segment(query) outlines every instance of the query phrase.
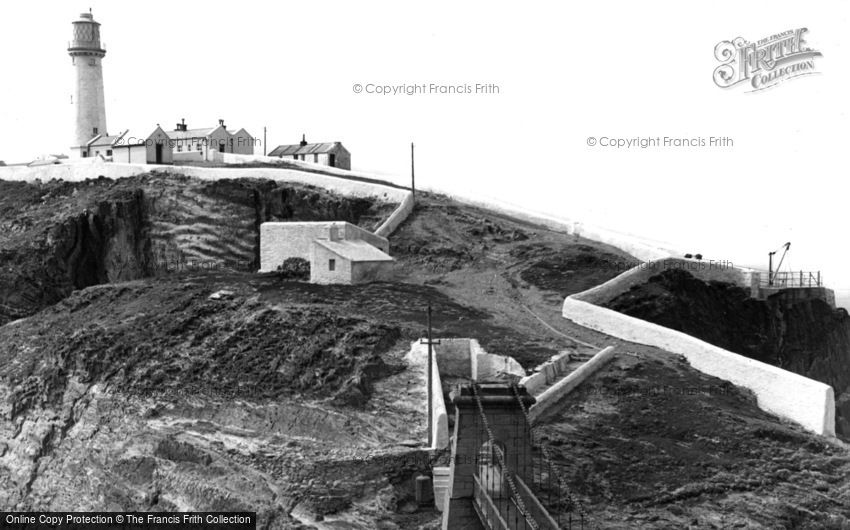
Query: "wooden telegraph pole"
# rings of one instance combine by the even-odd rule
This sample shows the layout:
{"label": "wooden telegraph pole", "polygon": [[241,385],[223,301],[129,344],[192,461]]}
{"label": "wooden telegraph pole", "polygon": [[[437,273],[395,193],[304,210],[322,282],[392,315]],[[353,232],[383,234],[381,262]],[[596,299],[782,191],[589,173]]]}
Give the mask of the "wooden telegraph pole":
{"label": "wooden telegraph pole", "polygon": [[433,382],[433,353],[432,346],[440,344],[440,341],[434,341],[432,338],[432,309],[430,303],[427,308],[427,320],[428,332],[426,342],[420,342],[428,345],[428,358],[426,370],[427,372],[427,396],[428,418],[428,442],[431,443],[431,438],[433,431],[433,410],[432,406],[433,398],[433,392],[432,388]]}
{"label": "wooden telegraph pole", "polygon": [[264,151],[264,156],[267,156],[267,127],[264,126],[264,139],[263,143]]}

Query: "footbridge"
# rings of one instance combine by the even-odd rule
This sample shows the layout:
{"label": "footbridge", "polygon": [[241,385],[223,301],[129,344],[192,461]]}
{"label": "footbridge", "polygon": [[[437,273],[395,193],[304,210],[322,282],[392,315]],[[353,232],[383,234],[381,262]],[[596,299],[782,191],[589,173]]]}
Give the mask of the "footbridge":
{"label": "footbridge", "polygon": [[451,450],[452,458],[448,479],[442,524],[444,530],[479,529],[494,530],[546,530],[595,528],[586,509],[573,495],[560,476],[557,468],[545,447],[535,442],[528,410],[535,400],[524,387],[508,382],[470,382],[457,385],[449,395],[455,408],[454,433]]}

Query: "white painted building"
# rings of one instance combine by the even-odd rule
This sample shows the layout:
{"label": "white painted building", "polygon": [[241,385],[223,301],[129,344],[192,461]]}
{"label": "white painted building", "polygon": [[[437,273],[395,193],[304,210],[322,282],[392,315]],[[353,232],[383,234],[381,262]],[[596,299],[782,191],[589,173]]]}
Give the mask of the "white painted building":
{"label": "white painted building", "polygon": [[230,136],[228,146],[228,152],[236,154],[245,154],[250,155],[254,154],[254,147],[256,142],[255,138],[248,133],[244,128],[242,128],[236,131],[228,131]]}
{"label": "white painted building", "polygon": [[137,164],[173,164],[173,151],[172,144],[167,134],[158,124],[157,127],[150,135],[139,137],[127,132],[112,149],[112,160],[115,162]]}
{"label": "white painted building", "polygon": [[363,240],[319,239],[314,241],[311,247],[310,268],[310,283],[327,284],[356,284],[379,280],[385,278],[393,261],[391,257]]}
{"label": "white painted building", "polygon": [[209,128],[189,129],[184,120],[177,124],[175,130],[166,132],[173,143],[174,161],[200,161],[209,159],[208,152],[213,151],[224,153],[253,154],[255,139],[243,128],[233,132],[227,130],[223,120],[219,120],[218,126]]}
{"label": "white painted building", "polygon": [[326,222],[262,222],[260,229],[260,272],[273,272],[288,258],[301,258],[310,261],[311,283],[341,283],[345,284],[360,283],[380,279],[387,271],[393,260],[388,254],[389,240],[350,223],[338,221]]}
{"label": "white painted building", "polygon": [[299,144],[281,145],[272,150],[268,156],[303,161],[347,170],[351,170],[351,153],[339,142],[313,143],[307,143],[305,136],[302,136],[302,140]]}
{"label": "white painted building", "polygon": [[173,164],[172,145],[167,133],[158,125],[152,133],[143,135],[138,135],[126,130],[117,135],[98,135],[88,141],[85,145],[74,148],[81,158],[103,157],[118,162],[146,164]]}

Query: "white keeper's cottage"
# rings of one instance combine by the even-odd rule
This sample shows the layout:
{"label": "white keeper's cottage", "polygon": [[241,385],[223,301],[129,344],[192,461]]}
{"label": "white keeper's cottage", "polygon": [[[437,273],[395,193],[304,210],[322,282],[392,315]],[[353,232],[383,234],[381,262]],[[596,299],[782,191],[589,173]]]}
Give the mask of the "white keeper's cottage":
{"label": "white keeper's cottage", "polygon": [[389,243],[387,239],[347,222],[334,221],[330,222],[262,222],[260,229],[260,272],[274,272],[286,259],[295,257],[308,260],[310,264],[310,283],[329,284],[357,284],[384,279],[389,271],[394,259],[388,255]]}

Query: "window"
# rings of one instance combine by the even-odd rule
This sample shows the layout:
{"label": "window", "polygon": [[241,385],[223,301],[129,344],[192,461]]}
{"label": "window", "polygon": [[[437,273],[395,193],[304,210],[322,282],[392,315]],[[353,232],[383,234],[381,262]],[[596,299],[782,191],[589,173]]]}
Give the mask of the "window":
{"label": "window", "polygon": [[177,150],[178,152],[182,152],[182,145],[177,145]]}
{"label": "window", "polygon": [[111,156],[113,155],[113,151],[110,149],[106,151],[106,156]]}
{"label": "window", "polygon": [[313,162],[316,163],[318,163],[318,154],[314,154],[313,158]]}
{"label": "window", "polygon": [[335,271],[335,263],[336,265],[335,259],[329,259],[328,266],[328,270],[331,271]]}
{"label": "window", "polygon": [[94,127],[96,128],[93,128],[93,135],[97,135],[98,133],[98,128]]}

